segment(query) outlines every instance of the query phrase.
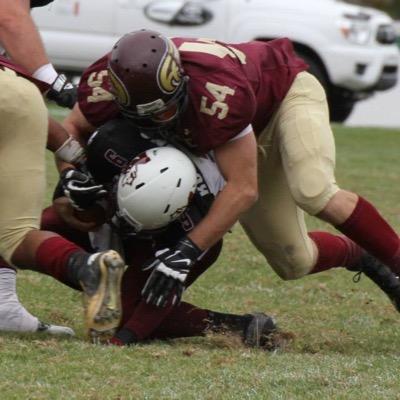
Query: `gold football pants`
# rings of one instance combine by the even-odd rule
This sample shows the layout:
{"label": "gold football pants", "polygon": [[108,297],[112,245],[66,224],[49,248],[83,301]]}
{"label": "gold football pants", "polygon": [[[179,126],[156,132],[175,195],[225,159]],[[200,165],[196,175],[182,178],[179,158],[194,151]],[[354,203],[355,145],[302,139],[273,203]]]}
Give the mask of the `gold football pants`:
{"label": "gold football pants", "polygon": [[47,110],[40,92],[33,83],[16,75],[12,70],[0,70],[0,226],[0,255],[9,262],[14,251],[31,229],[38,229],[45,191],[45,150],[47,138]]}
{"label": "gold football pants", "polygon": [[335,147],[333,135],[330,127],[328,106],[324,90],[317,80],[307,72],[303,72],[298,75],[285,98],[267,126],[258,139],[258,166],[259,200],[241,219],[241,223],[252,242],[265,257],[274,270],[284,279],[295,279],[305,275],[314,267],[316,256],[311,240],[308,236],[304,216],[304,211],[314,216],[322,211],[332,197],[339,189],[336,183],[334,174],[335,162]]}

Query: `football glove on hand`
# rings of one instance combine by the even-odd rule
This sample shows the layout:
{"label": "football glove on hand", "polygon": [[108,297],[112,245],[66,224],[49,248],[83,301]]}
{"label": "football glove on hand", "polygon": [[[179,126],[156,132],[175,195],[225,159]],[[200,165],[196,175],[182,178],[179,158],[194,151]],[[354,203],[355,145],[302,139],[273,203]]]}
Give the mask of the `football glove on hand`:
{"label": "football glove on hand", "polygon": [[65,196],[68,197],[73,207],[78,210],[82,211],[87,209],[94,205],[97,201],[106,197],[107,193],[103,185],[98,185],[89,175],[72,168],[70,168],[63,171],[60,176],[63,191]]}
{"label": "football glove on hand", "polygon": [[75,104],[77,100],[77,87],[68,81],[67,82],[67,77],[63,74],[59,74],[55,80],[52,84],[49,90],[47,91],[46,96],[49,100],[55,101],[58,105],[62,107],[66,107],[72,109]]}
{"label": "football glove on hand", "polygon": [[146,303],[161,307],[165,307],[171,294],[173,293],[172,306],[179,303],[185,289],[184,283],[191,268],[202,252],[189,238],[183,238],[173,249],[167,248],[160,250],[155,253],[155,258],[151,260],[144,265],[143,270],[152,270],[152,271],[142,291],[142,295],[145,299]]}

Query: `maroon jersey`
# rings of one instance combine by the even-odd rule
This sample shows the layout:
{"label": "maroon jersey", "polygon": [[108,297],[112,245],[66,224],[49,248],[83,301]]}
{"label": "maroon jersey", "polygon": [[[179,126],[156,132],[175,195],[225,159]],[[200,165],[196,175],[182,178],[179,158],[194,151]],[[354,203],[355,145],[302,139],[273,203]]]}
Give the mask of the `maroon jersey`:
{"label": "maroon jersey", "polygon": [[6,68],[16,72],[16,74],[25,78],[29,80],[35,84],[43,94],[46,91],[50,88],[50,85],[45,82],[36,79],[32,77],[30,73],[22,67],[16,64],[5,56],[0,55],[0,68],[2,69]]}
{"label": "maroon jersey", "polygon": [[[188,89],[189,103],[182,117],[177,132],[177,138],[184,141],[186,145],[196,152],[204,153],[230,140],[251,124],[257,136],[267,124],[273,112],[278,108],[298,73],[307,69],[307,65],[295,55],[291,42],[287,39],[281,39],[268,42],[251,42],[239,44],[227,44],[216,41],[188,38],[172,38],[179,51],[185,73],[189,76]],[[97,126],[118,114],[118,108],[112,101],[107,73],[107,55],[90,67],[83,75],[79,89],[79,103],[82,111],[90,123]]]}

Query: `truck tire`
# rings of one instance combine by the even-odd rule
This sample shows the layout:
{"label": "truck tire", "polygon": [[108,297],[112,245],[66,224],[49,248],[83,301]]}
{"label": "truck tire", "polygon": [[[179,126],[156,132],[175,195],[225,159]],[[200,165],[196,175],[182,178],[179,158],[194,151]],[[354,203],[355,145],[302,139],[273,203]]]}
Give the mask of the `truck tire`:
{"label": "truck tire", "polygon": [[328,97],[328,101],[330,110],[330,118],[332,122],[343,123],[349,117],[353,110],[355,105],[355,101],[350,99],[346,96],[340,94],[339,92]]}
{"label": "truck tire", "polygon": [[319,60],[317,60],[311,56],[298,51],[297,50],[298,55],[305,60],[309,67],[308,71],[316,77],[324,88],[327,94],[331,122],[335,122],[342,123],[348,118],[354,108],[355,102],[348,94],[346,95],[337,90],[336,88],[331,85],[324,69]]}
{"label": "truck tire", "polygon": [[329,83],[324,68],[319,61],[320,60],[317,60],[313,57],[302,52],[297,51],[298,56],[302,58],[309,66],[308,71],[309,72],[317,78],[326,91],[328,90]]}

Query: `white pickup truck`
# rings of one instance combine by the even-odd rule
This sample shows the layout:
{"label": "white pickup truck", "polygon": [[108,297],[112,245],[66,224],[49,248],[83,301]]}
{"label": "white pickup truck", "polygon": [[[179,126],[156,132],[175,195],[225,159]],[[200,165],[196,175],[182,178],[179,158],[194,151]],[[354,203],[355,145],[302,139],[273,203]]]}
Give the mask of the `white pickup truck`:
{"label": "white pickup truck", "polygon": [[169,36],[182,36],[215,38],[228,42],[240,42],[252,40],[268,40],[279,37],[288,37],[294,42],[297,52],[310,64],[310,69],[320,80],[327,90],[333,121],[345,121],[357,101],[369,96],[376,91],[387,90],[395,85],[398,77],[399,49],[396,45],[396,33],[393,22],[387,14],[374,9],[351,5],[338,0],[207,0],[200,1],[170,0],[57,0],[48,6],[33,10],[33,15],[41,31],[49,56],[58,67],[64,70],[79,71],[111,49],[116,40],[125,33],[141,28],[155,29]]}

